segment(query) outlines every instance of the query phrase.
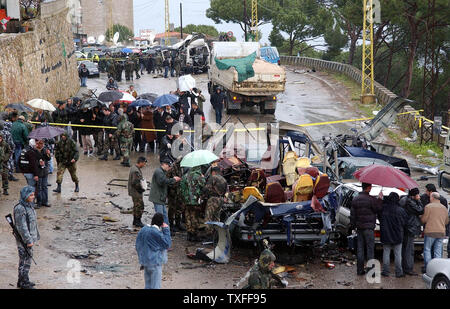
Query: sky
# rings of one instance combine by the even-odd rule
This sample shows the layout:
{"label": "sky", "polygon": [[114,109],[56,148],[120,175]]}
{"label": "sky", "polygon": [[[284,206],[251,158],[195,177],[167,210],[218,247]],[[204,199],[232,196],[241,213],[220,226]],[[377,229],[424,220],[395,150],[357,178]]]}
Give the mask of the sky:
{"label": "sky", "polygon": [[[238,24],[215,24],[214,21],[206,17],[206,11],[209,6],[210,0],[169,0],[169,15],[170,21],[176,27],[180,27],[180,1],[183,5],[183,25],[191,24],[200,25],[198,24],[213,25],[220,32],[225,32],[232,31],[239,42],[243,40],[243,32],[241,28]],[[134,26],[135,34],[139,35],[139,29],[150,29],[154,30],[158,33],[164,32],[164,22],[165,0],[134,0]],[[267,24],[260,27],[263,37],[261,43],[269,43],[268,37],[272,29],[272,24]]]}

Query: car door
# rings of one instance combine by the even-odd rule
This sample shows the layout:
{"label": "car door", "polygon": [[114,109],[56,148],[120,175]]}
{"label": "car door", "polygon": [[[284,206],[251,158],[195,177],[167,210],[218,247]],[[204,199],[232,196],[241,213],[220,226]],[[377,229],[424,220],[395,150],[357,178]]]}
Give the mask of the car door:
{"label": "car door", "polygon": [[341,186],[338,195],[338,208],[336,217],[336,221],[337,225],[340,225],[343,229],[348,230],[350,223],[350,211],[351,205],[353,198],[359,193],[345,186]]}

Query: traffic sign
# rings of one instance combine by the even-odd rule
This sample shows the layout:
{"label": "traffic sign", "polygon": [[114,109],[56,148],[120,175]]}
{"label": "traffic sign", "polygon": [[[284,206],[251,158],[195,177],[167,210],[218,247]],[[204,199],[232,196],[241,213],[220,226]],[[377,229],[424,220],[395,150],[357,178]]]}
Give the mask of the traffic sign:
{"label": "traffic sign", "polygon": [[231,38],[232,38],[234,34],[233,33],[232,31],[228,31],[227,34],[228,37]]}

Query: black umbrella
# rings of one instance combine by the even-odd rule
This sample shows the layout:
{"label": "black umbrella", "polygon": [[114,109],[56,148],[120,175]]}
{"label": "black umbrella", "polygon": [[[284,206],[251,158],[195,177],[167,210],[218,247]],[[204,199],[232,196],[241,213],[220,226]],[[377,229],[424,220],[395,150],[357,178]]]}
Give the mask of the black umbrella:
{"label": "black umbrella", "polygon": [[98,100],[105,102],[113,102],[119,100],[123,97],[123,93],[116,91],[112,90],[114,91],[109,91],[101,93],[98,97]]}
{"label": "black umbrella", "polygon": [[94,98],[89,98],[91,99],[87,99],[82,105],[81,108],[88,108],[90,109],[96,107],[100,107],[100,108],[104,107],[108,107],[109,106],[105,103],[99,100]]}
{"label": "black umbrella", "polygon": [[15,109],[22,112],[34,112],[32,111],[34,110],[29,107],[22,104],[24,103],[13,103],[8,105],[4,107],[7,108]]}
{"label": "black umbrella", "polygon": [[158,96],[157,94],[153,93],[143,93],[145,94],[140,94],[138,97],[138,99],[144,99],[149,101],[153,103],[156,99]]}

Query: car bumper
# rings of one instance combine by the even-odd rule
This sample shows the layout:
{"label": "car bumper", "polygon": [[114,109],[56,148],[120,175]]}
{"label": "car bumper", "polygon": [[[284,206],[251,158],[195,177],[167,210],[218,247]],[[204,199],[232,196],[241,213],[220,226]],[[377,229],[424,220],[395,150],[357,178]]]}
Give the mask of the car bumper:
{"label": "car bumper", "polygon": [[432,278],[430,277],[425,273],[422,277],[424,282],[427,289],[431,289],[432,283]]}

